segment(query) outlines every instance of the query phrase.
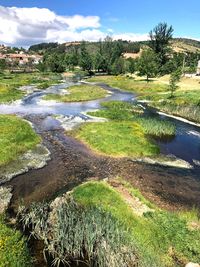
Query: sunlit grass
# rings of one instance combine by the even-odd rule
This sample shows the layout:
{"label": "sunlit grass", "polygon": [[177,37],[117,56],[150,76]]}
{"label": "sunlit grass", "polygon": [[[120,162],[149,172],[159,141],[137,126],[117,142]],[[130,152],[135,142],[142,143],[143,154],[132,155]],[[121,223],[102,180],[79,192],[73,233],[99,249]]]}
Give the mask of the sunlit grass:
{"label": "sunlit grass", "polygon": [[11,161],[15,159],[21,154],[32,148],[41,141],[40,137],[37,135],[29,124],[29,123],[15,116],[9,115],[0,115],[0,166],[6,164]]}
{"label": "sunlit grass", "polygon": [[90,123],[82,125],[79,129],[74,132],[75,137],[81,140],[88,145],[97,152],[113,156],[122,157],[130,157],[153,156],[159,154],[159,147],[147,139],[144,132],[142,128],[139,124],[135,122],[130,122],[124,121],[120,122],[110,121],[109,122],[99,123]]}
{"label": "sunlit grass", "polygon": [[98,86],[88,85],[75,85],[77,86],[72,86],[68,88],[67,89],[66,94],[62,95],[56,94],[50,94],[44,97],[45,100],[55,100],[61,102],[76,102],[93,100],[102,98],[106,97],[107,93],[107,91]]}
{"label": "sunlit grass", "polygon": [[200,261],[200,249],[199,245],[200,235],[200,229],[194,230],[190,230],[188,227],[188,218],[194,218],[193,211],[186,213],[182,212],[182,214],[164,211],[156,208],[155,205],[150,205],[148,200],[145,199],[138,190],[134,188],[129,184],[125,184],[132,194],[138,197],[144,203],[153,207],[156,211],[145,214],[144,217],[137,217],[120,195],[105,182],[89,182],[77,187],[73,192],[73,195],[76,201],[77,201],[83,205],[101,207],[112,214],[130,228],[133,238],[136,242],[141,253],[141,256],[145,262],[151,261],[148,266],[176,266],[178,260],[181,266],[191,261],[198,262]]}
{"label": "sunlit grass", "polygon": [[20,232],[13,229],[9,227],[5,224],[5,219],[3,215],[0,215],[0,267],[31,267],[32,265],[28,251],[25,240]]}
{"label": "sunlit grass", "polygon": [[62,76],[49,73],[25,73],[15,74],[5,73],[1,73],[0,76],[0,103],[5,103],[14,101],[22,98],[25,94],[26,93],[21,91],[20,92],[19,87],[29,85],[34,85],[38,86],[39,89],[45,89],[51,85],[59,82]]}

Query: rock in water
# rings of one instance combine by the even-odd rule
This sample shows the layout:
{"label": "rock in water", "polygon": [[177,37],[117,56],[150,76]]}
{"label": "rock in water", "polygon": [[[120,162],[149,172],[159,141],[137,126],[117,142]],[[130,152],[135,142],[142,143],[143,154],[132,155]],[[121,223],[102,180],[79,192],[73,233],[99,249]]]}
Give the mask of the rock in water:
{"label": "rock in water", "polygon": [[0,214],[4,213],[8,207],[9,204],[12,197],[12,195],[11,191],[12,191],[11,187],[0,187]]}

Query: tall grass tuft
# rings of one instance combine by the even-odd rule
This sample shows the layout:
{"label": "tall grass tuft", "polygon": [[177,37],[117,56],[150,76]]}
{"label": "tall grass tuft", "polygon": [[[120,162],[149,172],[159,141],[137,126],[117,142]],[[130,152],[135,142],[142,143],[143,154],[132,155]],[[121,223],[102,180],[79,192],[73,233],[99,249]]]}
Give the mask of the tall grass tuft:
{"label": "tall grass tuft", "polygon": [[127,229],[115,218],[108,212],[96,207],[89,207],[85,208],[77,203],[71,198],[69,200],[59,205],[56,209],[56,214],[49,212],[47,204],[37,205],[33,205],[28,213],[25,211],[21,211],[21,216],[24,226],[30,228],[33,235],[45,242],[45,249],[53,258],[52,264],[59,267],[62,263],[65,266],[69,265],[71,261],[84,261],[88,266],[97,267],[120,267],[139,266],[136,249]]}

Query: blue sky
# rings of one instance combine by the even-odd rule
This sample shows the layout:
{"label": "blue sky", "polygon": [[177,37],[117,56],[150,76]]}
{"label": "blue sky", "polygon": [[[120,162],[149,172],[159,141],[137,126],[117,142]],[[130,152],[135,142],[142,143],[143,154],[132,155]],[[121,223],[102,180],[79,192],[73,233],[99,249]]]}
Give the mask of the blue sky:
{"label": "blue sky", "polygon": [[[69,17],[74,18],[75,15],[80,15],[88,21],[84,27],[81,27],[81,23],[79,20],[79,26],[72,30],[70,25],[69,34],[62,32],[67,29],[63,26],[61,34],[57,32],[47,29],[46,34],[43,31],[43,36],[36,36],[36,30],[39,30],[38,25],[35,29],[32,24],[25,32],[26,32],[25,36],[23,36],[23,23],[20,22],[22,14],[21,16],[20,14],[18,26],[15,25],[18,30],[21,27],[19,31],[23,38],[16,37],[11,40],[5,38],[6,43],[13,43],[26,45],[26,41],[23,37],[28,37],[27,36],[27,32],[33,30],[33,34],[34,38],[27,40],[27,44],[42,40],[43,37],[45,42],[46,41],[50,40],[49,33],[55,34],[54,38],[63,37],[58,39],[62,42],[63,38],[70,41],[74,38],[79,38],[77,34],[80,33],[80,39],[82,38],[89,39],[94,36],[97,38],[105,35],[109,33],[117,37],[128,38],[132,40],[140,38],[144,40],[150,30],[160,21],[165,21],[174,27],[174,36],[188,37],[196,39],[200,39],[200,31],[199,27],[200,23],[200,0],[194,0],[188,1],[184,0],[128,0],[124,1],[104,0],[24,0],[1,0],[0,5],[4,7],[28,8],[37,7],[38,9],[45,8],[55,13],[56,16],[63,17]],[[88,16],[94,17],[98,18],[98,22],[89,24]],[[3,10],[4,16],[6,12],[8,12],[8,19],[11,20],[10,15],[10,9],[6,10],[8,11]],[[29,25],[28,18],[27,19],[27,25]],[[17,8],[15,12],[19,12]],[[1,31],[1,23],[0,25],[0,33]],[[59,25],[59,32],[61,27]]]}

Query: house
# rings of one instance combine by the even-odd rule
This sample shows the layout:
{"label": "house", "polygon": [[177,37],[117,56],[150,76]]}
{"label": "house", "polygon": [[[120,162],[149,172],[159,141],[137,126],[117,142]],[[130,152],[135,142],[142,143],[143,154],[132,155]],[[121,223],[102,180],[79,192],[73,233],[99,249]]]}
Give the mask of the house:
{"label": "house", "polygon": [[17,54],[17,53],[13,54],[0,54],[0,59],[5,59],[6,61],[7,62],[13,64],[15,63],[21,65],[25,65],[29,63],[34,64],[38,64],[42,61],[43,57],[39,55],[32,55],[21,53]]}

